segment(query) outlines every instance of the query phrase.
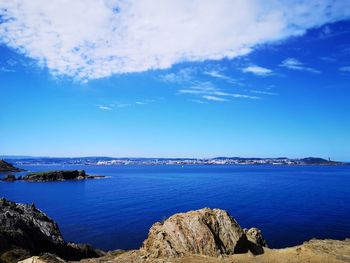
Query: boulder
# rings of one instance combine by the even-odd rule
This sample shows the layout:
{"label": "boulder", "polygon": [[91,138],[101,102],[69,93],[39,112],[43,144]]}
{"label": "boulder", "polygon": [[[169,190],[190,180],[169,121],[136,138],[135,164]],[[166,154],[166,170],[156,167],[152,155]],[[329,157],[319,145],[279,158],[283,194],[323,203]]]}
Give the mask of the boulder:
{"label": "boulder", "polygon": [[244,233],[246,234],[248,240],[249,246],[249,250],[254,254],[260,254],[264,253],[263,247],[267,247],[267,244],[264,238],[260,229],[254,227],[249,229],[244,229]]}
{"label": "boulder", "polygon": [[[147,239],[145,240],[141,249],[147,256],[156,258],[165,257],[179,257],[191,254],[197,254],[215,257],[223,255],[228,255],[248,252],[251,247],[250,243],[254,241],[248,241],[247,235],[234,219],[224,210],[204,208],[199,210],[176,214],[167,219],[162,223],[158,222],[153,225],[150,230]],[[257,247],[261,247],[261,244],[256,244]]]}
{"label": "boulder", "polygon": [[0,205],[0,262],[16,262],[21,259],[28,258],[28,256],[37,255],[46,252],[55,254],[64,259],[71,260],[78,260],[83,258],[100,256],[102,253],[86,245],[74,245],[65,242],[57,225],[54,221],[45,214],[36,208],[35,205],[19,204],[0,198]]}

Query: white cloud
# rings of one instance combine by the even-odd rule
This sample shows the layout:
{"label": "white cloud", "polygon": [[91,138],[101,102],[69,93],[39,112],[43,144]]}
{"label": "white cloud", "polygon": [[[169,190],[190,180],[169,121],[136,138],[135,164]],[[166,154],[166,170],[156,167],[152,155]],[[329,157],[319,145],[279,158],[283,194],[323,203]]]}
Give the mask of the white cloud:
{"label": "white cloud", "polygon": [[16,62],[15,60],[10,58],[10,60],[9,58],[6,62],[9,66],[13,66],[17,64],[17,60]]}
{"label": "white cloud", "polygon": [[189,100],[195,103],[201,104],[205,104],[207,103],[201,100],[195,99],[194,99]]}
{"label": "white cloud", "polygon": [[216,101],[223,102],[228,101],[227,99],[220,97],[209,95],[203,95],[202,98],[207,100]]}
{"label": "white cloud", "polygon": [[328,62],[335,62],[336,60],[336,59],[332,57],[323,56],[319,58],[322,60]]}
{"label": "white cloud", "polygon": [[15,70],[7,68],[3,66],[0,67],[0,72],[11,73],[15,72]]}
{"label": "white cloud", "polygon": [[230,94],[227,96],[231,96],[235,98],[239,98],[250,99],[255,99],[253,100],[261,99],[260,97],[247,95],[243,94]]}
{"label": "white cloud", "polygon": [[345,66],[338,69],[341,71],[346,72],[350,72],[350,66]]}
{"label": "white cloud", "polygon": [[123,108],[139,106],[143,105],[147,105],[156,101],[154,100],[148,99],[150,100],[139,101],[127,103],[123,103],[119,102],[111,103],[107,105],[98,104],[96,105],[100,110],[109,111],[113,110],[117,108]]}
{"label": "white cloud", "polygon": [[317,74],[322,73],[318,70],[310,67],[305,66],[305,64],[294,58],[287,58],[282,62],[280,66],[290,69],[295,70],[305,71]]}
{"label": "white cloud", "polygon": [[209,71],[205,71],[204,74],[214,78],[220,79],[232,84],[239,84],[239,82],[235,79],[226,75],[225,75],[219,71],[217,70],[211,70]]}
{"label": "white cloud", "polygon": [[138,101],[136,102],[135,103],[135,104],[140,105],[146,105],[149,103]]}
{"label": "white cloud", "polygon": [[188,67],[182,69],[177,72],[170,73],[166,74],[160,76],[160,80],[171,83],[181,83],[188,82],[192,80],[192,76],[195,72],[196,70],[193,68]]}
{"label": "white cloud", "polygon": [[95,105],[101,110],[108,111],[112,110],[112,107],[103,105]]}
{"label": "white cloud", "polygon": [[152,69],[165,69],[179,62],[190,61],[218,60],[224,58],[230,59],[250,53],[257,45],[303,34],[308,28],[317,27],[323,24],[350,17],[350,1],[316,0],[295,1],[279,0],[192,0],[166,0],[162,1],[146,0],[115,1],[111,0],[37,0],[33,1],[13,0],[0,0],[0,41],[35,60],[42,66],[46,66],[53,74],[69,76],[84,80],[106,77],[118,73],[140,72]]}
{"label": "white cloud", "polygon": [[266,91],[256,90],[250,90],[251,93],[266,95],[274,96],[279,94],[278,93]]}
{"label": "white cloud", "polygon": [[273,74],[273,71],[267,68],[262,67],[254,65],[252,65],[247,67],[241,70],[246,73],[251,73],[260,76],[268,76]]}
{"label": "white cloud", "polygon": [[200,98],[203,98],[207,100],[218,101],[228,101],[229,97],[233,98],[254,99],[260,99],[260,97],[243,94],[225,92],[220,89],[216,87],[210,82],[199,82],[201,83],[197,83],[197,85],[190,87],[186,89],[181,89],[180,88],[179,93],[184,94],[186,94],[194,96],[200,96]]}

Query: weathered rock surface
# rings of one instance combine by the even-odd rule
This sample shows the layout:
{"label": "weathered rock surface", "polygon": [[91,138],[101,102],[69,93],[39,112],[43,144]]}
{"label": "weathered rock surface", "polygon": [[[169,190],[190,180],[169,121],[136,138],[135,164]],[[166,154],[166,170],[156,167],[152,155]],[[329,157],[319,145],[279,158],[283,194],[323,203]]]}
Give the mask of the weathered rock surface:
{"label": "weathered rock surface", "polygon": [[48,253],[44,253],[44,254],[39,256],[35,256],[28,258],[24,260],[19,261],[18,263],[63,263],[67,262],[60,258],[55,255]]}
{"label": "weathered rock surface", "polygon": [[[255,247],[260,248],[259,254],[263,252],[262,246],[267,245],[258,229],[260,237],[255,239],[253,237],[248,240],[247,235],[234,219],[224,210],[204,208],[199,210],[176,214],[167,219],[163,223],[157,222],[150,229],[148,237],[144,242],[141,250],[145,252],[147,256],[155,258],[164,257],[178,257],[191,254],[195,254],[211,256],[229,255],[239,253],[244,253],[249,251],[251,247],[250,243],[254,243]],[[253,253],[257,252],[254,249]]]}
{"label": "weathered rock surface", "polygon": [[3,160],[0,160],[0,172],[16,172],[23,171],[23,170],[18,168],[7,162]]}
{"label": "weathered rock surface", "polygon": [[38,255],[44,252],[52,253],[68,260],[78,260],[84,258],[102,256],[101,252],[94,249],[87,245],[78,245],[65,242],[56,223],[44,213],[37,209],[34,205],[20,204],[1,198],[0,201],[0,262],[18,262],[18,260],[26,258],[30,255]]}
{"label": "weathered rock surface", "polygon": [[85,171],[83,170],[58,170],[58,171],[36,172],[30,173],[24,176],[23,176],[22,180],[34,182],[49,182],[56,181],[75,180],[81,180],[98,178],[102,178],[105,176],[95,176],[87,175]]}

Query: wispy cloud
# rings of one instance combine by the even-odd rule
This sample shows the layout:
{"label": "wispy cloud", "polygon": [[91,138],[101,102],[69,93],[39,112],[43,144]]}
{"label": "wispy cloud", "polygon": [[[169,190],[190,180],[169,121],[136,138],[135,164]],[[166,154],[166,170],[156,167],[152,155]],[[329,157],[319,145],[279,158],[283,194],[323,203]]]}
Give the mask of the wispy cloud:
{"label": "wispy cloud", "polygon": [[283,67],[294,70],[305,71],[317,74],[319,74],[322,72],[318,70],[307,66],[305,64],[298,60],[294,58],[287,58],[279,65],[282,67]]}
{"label": "wispy cloud", "polygon": [[237,80],[229,76],[228,76],[217,70],[211,70],[209,71],[205,71],[204,74],[214,78],[220,79],[232,84],[240,84]]}
{"label": "wispy cloud", "polygon": [[268,76],[273,74],[273,71],[270,69],[255,65],[252,65],[242,69],[242,71],[246,73],[251,73],[260,76]]}
{"label": "wispy cloud", "polygon": [[11,69],[3,66],[1,67],[0,68],[0,72],[10,73],[17,72],[13,69]]}
{"label": "wispy cloud", "polygon": [[99,108],[98,109],[105,111],[111,111],[112,109],[112,107],[104,105],[95,105]]}
{"label": "wispy cloud", "polygon": [[229,100],[221,97],[220,97],[209,95],[203,95],[202,98],[208,100],[222,102],[228,101]]}
{"label": "wispy cloud", "polygon": [[13,66],[17,64],[18,62],[15,60],[11,58],[6,61],[6,62],[9,66]]}
{"label": "wispy cloud", "polygon": [[338,61],[334,58],[329,56],[323,56],[319,58],[322,60],[328,62],[333,62]]}
{"label": "wispy cloud", "polygon": [[206,0],[196,1],[181,0],[165,1],[139,0],[121,1],[99,0],[77,0],[73,1],[51,0],[24,1],[20,0],[1,0],[0,5],[0,14],[2,18],[0,26],[0,42],[37,61],[39,65],[47,67],[52,74],[69,76],[83,80],[95,79],[117,74],[169,68],[176,63],[190,61],[219,60],[225,58],[231,59],[248,54],[257,46],[293,36],[301,36],[307,29],[350,17],[350,2],[329,0],[317,1],[277,1],[273,0],[219,1]]}
{"label": "wispy cloud", "polygon": [[209,82],[200,82],[196,85],[192,86],[186,89],[180,89],[178,92],[181,94],[186,94],[194,96],[208,100],[221,102],[230,100],[228,99],[231,98],[252,99],[260,99],[260,97],[256,96],[252,96],[244,94],[235,93],[227,92],[223,91],[215,86],[214,85],[213,83]]}
{"label": "wispy cloud", "polygon": [[188,82],[192,81],[193,77],[193,75],[196,71],[196,69],[195,68],[187,67],[175,72],[164,74],[159,77],[161,81],[172,83],[181,83]]}
{"label": "wispy cloud", "polygon": [[200,104],[205,104],[208,102],[202,101],[204,100],[194,99],[190,99],[189,101]]}
{"label": "wispy cloud", "polygon": [[350,74],[350,66],[343,66],[345,67],[340,67],[339,70],[343,72],[349,72]]}
{"label": "wispy cloud", "polygon": [[258,90],[248,90],[252,93],[266,95],[274,96],[278,95],[278,93],[266,91]]}
{"label": "wispy cloud", "polygon": [[147,105],[156,101],[154,100],[148,99],[150,100],[138,101],[130,103],[124,103],[118,102],[107,104],[98,104],[96,105],[98,109],[106,111],[110,111],[119,108],[124,108],[136,106]]}

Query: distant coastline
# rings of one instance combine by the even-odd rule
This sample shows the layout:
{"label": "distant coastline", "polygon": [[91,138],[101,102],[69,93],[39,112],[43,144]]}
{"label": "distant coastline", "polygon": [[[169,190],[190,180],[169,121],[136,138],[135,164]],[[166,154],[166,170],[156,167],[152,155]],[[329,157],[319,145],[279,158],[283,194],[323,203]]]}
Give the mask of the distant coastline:
{"label": "distant coastline", "polygon": [[74,157],[70,158],[62,157],[48,157],[4,156],[0,156],[0,159],[4,159],[8,162],[18,166],[19,165],[89,165],[350,165],[346,162],[333,161],[333,160],[315,157],[299,158],[289,158],[285,157],[271,158],[254,158],[232,157],[199,158],[131,158],[127,157],[123,158],[103,157]]}

